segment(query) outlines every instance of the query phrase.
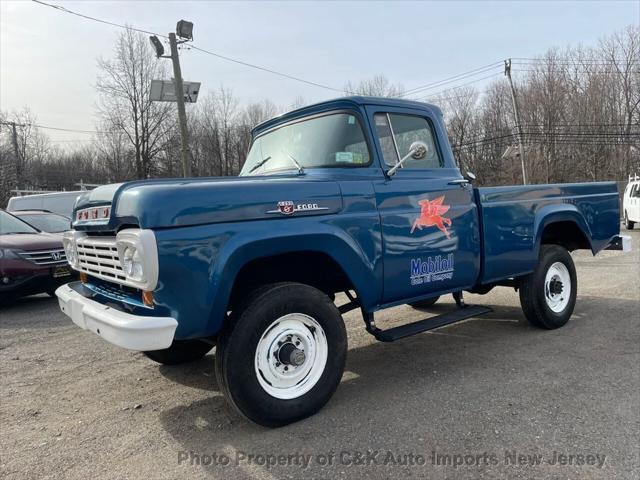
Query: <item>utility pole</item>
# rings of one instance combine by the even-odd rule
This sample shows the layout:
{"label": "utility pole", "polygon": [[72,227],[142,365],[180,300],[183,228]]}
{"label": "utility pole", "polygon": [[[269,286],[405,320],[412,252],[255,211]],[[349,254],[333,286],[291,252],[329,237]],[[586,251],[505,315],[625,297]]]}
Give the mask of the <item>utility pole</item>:
{"label": "utility pole", "polygon": [[520,120],[520,115],[514,87],[511,75],[511,59],[505,60],[505,75],[507,76],[510,86],[513,106],[518,133],[519,152],[522,170],[523,186],[527,184],[525,164],[525,156],[524,141],[521,121]]}
{"label": "utility pole", "polygon": [[184,177],[191,177],[191,166],[189,149],[188,144],[188,135],[186,113],[184,99],[184,95],[183,84],[179,60],[176,33],[169,33],[169,39],[174,76],[174,90],[177,103],[179,125],[181,136],[181,157]]}
{"label": "utility pole", "polygon": [[17,186],[18,189],[21,182],[22,172],[22,160],[19,151],[17,131],[17,127],[15,122],[10,122],[12,127],[12,141],[14,149],[15,157],[15,174],[16,178],[15,179]]}

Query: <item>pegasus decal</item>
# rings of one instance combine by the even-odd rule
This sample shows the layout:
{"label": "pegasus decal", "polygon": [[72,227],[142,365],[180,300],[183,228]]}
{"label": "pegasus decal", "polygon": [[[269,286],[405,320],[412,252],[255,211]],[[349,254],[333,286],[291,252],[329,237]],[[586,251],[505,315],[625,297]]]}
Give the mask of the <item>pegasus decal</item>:
{"label": "pegasus decal", "polygon": [[445,197],[444,195],[430,201],[427,199],[418,201],[421,208],[420,216],[414,221],[411,231],[412,234],[416,228],[420,230],[425,227],[435,226],[445,234],[448,239],[450,235],[446,227],[451,225],[452,223],[450,219],[442,216],[444,214],[450,209],[450,205],[443,205]]}

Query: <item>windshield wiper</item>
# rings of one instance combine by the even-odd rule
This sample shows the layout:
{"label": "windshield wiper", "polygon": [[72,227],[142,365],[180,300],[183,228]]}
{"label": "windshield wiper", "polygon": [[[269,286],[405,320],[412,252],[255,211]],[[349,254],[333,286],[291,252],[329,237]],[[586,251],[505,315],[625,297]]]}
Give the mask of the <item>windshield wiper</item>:
{"label": "windshield wiper", "polygon": [[267,156],[267,157],[262,160],[263,161],[258,162],[255,166],[250,169],[248,173],[252,173],[253,172],[268,162],[271,158],[271,156]]}
{"label": "windshield wiper", "polygon": [[304,173],[304,170],[300,163],[288,152],[285,152],[287,156],[294,164],[297,167],[299,175]]}

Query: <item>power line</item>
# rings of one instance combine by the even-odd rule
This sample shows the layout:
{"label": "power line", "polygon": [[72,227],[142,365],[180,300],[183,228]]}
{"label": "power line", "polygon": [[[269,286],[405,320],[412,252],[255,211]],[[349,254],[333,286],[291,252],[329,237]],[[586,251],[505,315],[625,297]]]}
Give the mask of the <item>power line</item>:
{"label": "power line", "polygon": [[[628,60],[622,59],[612,59],[614,60],[593,58],[586,59],[556,58],[550,59],[538,58],[514,57],[512,58],[515,62],[526,63],[566,63],[589,64],[597,64],[614,65],[628,62]],[[638,63],[638,60],[633,60],[629,63]]]}
{"label": "power line", "polygon": [[[282,72],[217,53],[191,44],[190,48],[221,59],[255,69],[276,75],[310,85],[342,93],[354,93],[345,90],[298,77]],[[159,36],[166,39],[168,36],[157,33],[120,24],[108,21],[73,11],[61,6],[51,4],[38,0],[31,0],[38,4],[50,7],[62,12],[67,13],[89,20],[120,28],[127,29],[142,33]]]}
{"label": "power line", "polygon": [[76,12],[59,5],[50,4],[39,0],[31,0],[35,3],[49,7],[53,8],[62,12],[77,16],[86,19],[112,26],[128,29],[142,33],[159,36],[165,38],[169,38],[165,35],[162,35],[157,33],[123,25],[112,22]]}
{"label": "power line", "polygon": [[72,129],[42,125],[33,123],[26,123],[8,122],[4,121],[0,123],[1,125],[10,126],[14,124],[18,127],[33,127],[52,130],[69,132],[78,133],[91,134],[104,133],[108,133],[110,132],[88,130]]}
{"label": "power line", "polygon": [[426,90],[444,85],[445,84],[484,73],[502,65],[502,61],[499,61],[458,74],[439,81],[429,83],[409,90],[403,93],[400,97],[408,95],[414,95],[420,91]]}
{"label": "power line", "polygon": [[485,76],[463,84],[448,88],[432,94],[428,96],[419,98],[414,100],[424,101],[430,99],[436,99],[437,96],[449,91],[456,90],[465,86],[467,86],[480,81],[497,76],[502,74],[502,72],[496,72],[489,75]]}
{"label": "power line", "polygon": [[342,93],[348,93],[352,94],[355,93],[346,90],[333,87],[304,79],[271,69],[239,60],[223,55],[198,47],[194,45],[190,45],[190,48],[210,55],[221,59],[252,68],[284,77],[293,80],[314,86]]}

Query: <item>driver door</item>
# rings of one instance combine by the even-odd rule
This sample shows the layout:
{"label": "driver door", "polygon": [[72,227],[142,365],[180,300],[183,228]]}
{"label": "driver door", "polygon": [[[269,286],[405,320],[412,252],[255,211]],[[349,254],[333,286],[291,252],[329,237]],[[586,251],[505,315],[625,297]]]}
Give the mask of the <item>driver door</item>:
{"label": "driver door", "polygon": [[367,107],[370,123],[375,127],[378,153],[388,169],[408,153],[413,142],[420,141],[427,145],[427,153],[421,158],[407,160],[392,177],[379,180],[374,186],[382,226],[384,277],[383,304],[404,303],[411,299],[436,295],[471,287],[478,277],[480,265],[480,245],[478,227],[478,214],[472,188],[469,184],[461,183],[462,178],[450,155],[446,156],[438,141],[438,135],[444,135],[444,131],[437,132],[438,124],[421,110],[387,108],[382,112],[379,107]]}

